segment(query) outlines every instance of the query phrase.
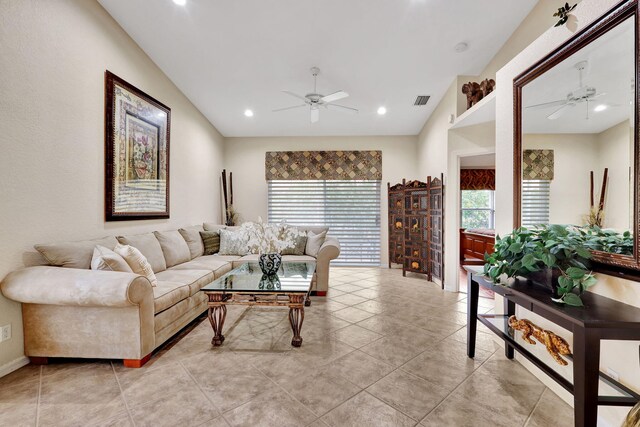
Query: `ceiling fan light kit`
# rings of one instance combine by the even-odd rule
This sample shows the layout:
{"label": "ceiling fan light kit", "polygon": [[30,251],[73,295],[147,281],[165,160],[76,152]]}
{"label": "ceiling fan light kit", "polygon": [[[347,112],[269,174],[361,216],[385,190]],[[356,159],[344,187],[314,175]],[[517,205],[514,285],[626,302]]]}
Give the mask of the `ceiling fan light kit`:
{"label": "ceiling fan light kit", "polygon": [[[589,120],[589,102],[606,95],[606,93],[598,93],[595,87],[590,86],[583,84],[583,74],[589,65],[587,60],[575,63],[574,68],[579,72],[579,86],[576,90],[569,92],[564,99],[528,106],[525,108],[536,109],[541,109],[554,107],[558,107],[546,117],[550,120],[555,120],[559,118],[570,109],[580,104],[585,103],[586,107],[586,119]],[[607,107],[603,108],[596,107],[595,112],[604,111]]]}
{"label": "ceiling fan light kit", "polygon": [[326,95],[319,94],[317,90],[317,77],[321,70],[317,67],[312,67],[310,70],[314,80],[314,85],[313,92],[307,94],[303,96],[287,90],[283,90],[283,92],[304,102],[305,103],[273,110],[273,112],[279,112],[306,107],[308,106],[310,111],[310,122],[315,123],[319,121],[320,115],[320,108],[329,109],[342,112],[355,114],[359,111],[354,108],[335,104],[333,103],[350,95],[342,90]]}

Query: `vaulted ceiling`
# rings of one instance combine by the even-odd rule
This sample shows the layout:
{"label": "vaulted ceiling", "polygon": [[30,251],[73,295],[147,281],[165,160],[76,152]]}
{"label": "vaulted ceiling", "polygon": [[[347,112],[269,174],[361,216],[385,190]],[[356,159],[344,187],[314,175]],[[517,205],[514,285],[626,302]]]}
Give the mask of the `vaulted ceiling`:
{"label": "vaulted ceiling", "polygon": [[[481,72],[535,4],[535,0],[293,0],[187,0],[183,7],[170,0],[98,0],[102,5],[209,120],[226,136],[398,135],[414,135],[418,133],[456,75],[475,75]],[[313,80],[309,71],[312,66],[319,66],[318,92],[325,95],[342,89],[351,95],[337,103],[361,110],[357,116],[321,109],[319,122],[310,124],[308,108],[302,108],[276,113],[271,110],[298,104],[298,100],[281,92],[286,89],[303,95],[313,91]],[[417,95],[431,95],[427,106],[419,107],[413,105]],[[469,44],[466,51],[458,54],[453,47],[462,42]],[[387,115],[377,115],[379,106],[387,107]],[[244,117],[246,108],[254,112],[253,117]]]}

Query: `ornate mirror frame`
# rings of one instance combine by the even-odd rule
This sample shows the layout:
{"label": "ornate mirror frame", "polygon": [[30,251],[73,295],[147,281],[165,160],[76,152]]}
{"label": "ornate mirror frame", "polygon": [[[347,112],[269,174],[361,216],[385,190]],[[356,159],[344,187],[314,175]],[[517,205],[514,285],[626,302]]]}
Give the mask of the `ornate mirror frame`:
{"label": "ornate mirror frame", "polygon": [[635,280],[640,280],[640,229],[638,209],[640,205],[639,170],[640,153],[639,138],[639,114],[640,92],[638,85],[640,79],[639,28],[640,9],[638,0],[626,0],[621,2],[602,16],[515,78],[513,82],[514,110],[514,163],[513,172],[514,184],[513,193],[514,215],[513,220],[515,228],[520,227],[521,223],[522,169],[522,93],[523,87],[629,18],[634,17],[636,21],[635,32],[635,76],[634,95],[635,99],[634,112],[634,168],[633,179],[634,193],[633,197],[634,209],[634,215],[633,226],[631,230],[634,234],[634,251],[633,256],[615,254],[599,251],[593,251],[594,270]]}

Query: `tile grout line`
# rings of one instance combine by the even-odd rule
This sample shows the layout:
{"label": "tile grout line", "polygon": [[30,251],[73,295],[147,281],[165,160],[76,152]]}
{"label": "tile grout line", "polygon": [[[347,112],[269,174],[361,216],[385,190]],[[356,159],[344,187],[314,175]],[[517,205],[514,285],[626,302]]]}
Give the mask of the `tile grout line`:
{"label": "tile grout line", "polygon": [[120,391],[120,394],[126,409],[129,418],[134,427],[136,426],[135,420],[133,418],[131,411],[127,402],[125,398],[123,390],[114,366],[113,361],[111,361],[110,364],[117,384]]}
{"label": "tile grout line", "polygon": [[533,415],[535,411],[539,406],[542,400],[543,396],[546,391],[547,387],[545,386],[536,403],[527,418],[523,424],[523,427],[526,427],[532,418]]}
{"label": "tile grout line", "polygon": [[[305,405],[293,395],[287,391],[284,387],[280,385],[267,375],[258,367],[252,364],[251,365],[273,383],[286,394],[301,405],[311,413],[317,417],[317,420],[321,420],[325,425],[326,423],[320,419],[332,410],[341,405],[359,393],[359,392],[352,396],[348,398],[335,407],[325,413],[326,414],[319,415]],[[361,391],[365,390],[359,386],[344,378],[347,382],[353,385]],[[334,361],[331,361],[324,365],[317,366],[313,368],[324,368]],[[335,360],[359,350],[355,348],[353,350],[341,356]],[[288,357],[294,357],[293,355]]]}
{"label": "tile grout line", "polygon": [[[226,418],[223,413],[204,390],[203,390],[201,386],[191,372],[186,368],[181,360],[176,363],[178,363],[195,384],[198,389],[202,394],[211,404],[218,414],[218,416],[221,416],[227,425],[231,425]],[[211,420],[206,420],[209,421]]]}
{"label": "tile grout line", "polygon": [[40,406],[42,387],[43,372],[43,368],[42,364],[39,368],[39,382],[37,399],[36,404],[36,416],[35,423],[36,427],[39,427]]}
{"label": "tile grout line", "polygon": [[474,375],[483,365],[489,361],[489,359],[500,349],[496,349],[493,353],[484,360],[478,367],[474,369],[472,373],[469,375],[449,393],[443,398],[443,400],[424,416],[420,421],[420,423],[423,421],[432,413],[439,407],[454,393]]}

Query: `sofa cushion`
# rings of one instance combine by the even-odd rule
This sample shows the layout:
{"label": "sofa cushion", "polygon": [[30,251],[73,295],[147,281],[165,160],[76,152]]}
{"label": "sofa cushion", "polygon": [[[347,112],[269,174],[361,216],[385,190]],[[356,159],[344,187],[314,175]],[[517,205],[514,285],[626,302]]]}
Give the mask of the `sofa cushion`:
{"label": "sofa cushion", "polygon": [[178,283],[189,286],[189,296],[193,295],[199,291],[204,286],[212,281],[214,277],[213,271],[206,269],[190,269],[186,270],[170,269],[159,273],[156,275],[159,281],[162,281]]}
{"label": "sofa cushion", "polygon": [[241,258],[241,256],[235,255],[220,255],[219,253],[211,256],[213,258],[222,260],[231,263],[236,260]]}
{"label": "sofa cushion", "polygon": [[316,234],[312,231],[309,231],[307,235],[307,241],[305,250],[305,254],[310,256],[317,257],[321,247],[325,240],[327,232],[326,231]]}
{"label": "sofa cushion", "polygon": [[200,234],[201,240],[204,244],[204,248],[203,255],[212,255],[218,253],[220,249],[220,236],[218,231],[201,231]]}
{"label": "sofa cushion", "polygon": [[315,234],[319,234],[323,232],[328,232],[330,227],[326,226],[313,226],[303,225],[299,225],[297,226],[296,226],[299,230],[307,232],[312,232]]}
{"label": "sofa cushion", "polygon": [[260,255],[258,254],[249,254],[232,261],[233,268],[236,268],[246,263],[250,262],[254,263],[258,263]]}
{"label": "sofa cushion", "polygon": [[[176,303],[165,310],[157,314],[154,318],[154,330],[158,337],[158,332],[166,328],[171,328],[171,326],[180,321],[181,318],[199,306],[202,306],[203,310],[201,311],[206,311],[206,303],[203,305],[205,294],[190,297]],[[193,317],[197,317],[197,313],[196,315]]]}
{"label": "sofa cushion", "polygon": [[176,282],[159,281],[156,287],[153,288],[154,298],[154,315],[161,312],[190,296],[190,289],[188,285]]}
{"label": "sofa cushion", "polygon": [[161,246],[167,268],[179,264],[189,261],[191,258],[189,247],[179,231],[175,230],[171,231],[156,231],[154,234]]}
{"label": "sofa cushion", "polygon": [[220,249],[219,251],[220,255],[238,255],[242,256],[248,253],[249,250],[248,245],[249,240],[246,234],[224,229],[220,229]]}
{"label": "sofa cushion", "polygon": [[227,227],[226,225],[211,223],[204,223],[203,226],[204,230],[207,231],[218,231],[222,229],[226,229]]}
{"label": "sofa cushion", "polygon": [[88,269],[90,268],[94,248],[99,244],[111,250],[119,243],[115,237],[110,236],[105,238],[72,242],[64,242],[48,244],[38,244],[34,246],[37,251],[40,252],[50,265],[71,268]]}
{"label": "sofa cushion", "polygon": [[182,264],[175,266],[170,269],[175,270],[209,270],[213,272],[215,278],[220,277],[232,269],[232,263],[215,255],[203,256]]}
{"label": "sofa cushion", "polygon": [[199,232],[204,230],[202,226],[197,225],[194,226],[182,228],[178,230],[186,242],[189,248],[191,259],[195,258],[199,256],[203,255],[204,247],[202,239]]}
{"label": "sofa cushion", "polygon": [[94,249],[91,265],[91,270],[117,271],[122,272],[128,272],[132,273],[133,271],[127,262],[123,257],[111,250],[98,244]]}
{"label": "sofa cushion", "polygon": [[282,260],[284,262],[315,262],[316,258],[309,255],[283,255]]}
{"label": "sofa cushion", "polygon": [[145,257],[150,264],[154,272],[157,273],[166,270],[166,263],[162,248],[156,236],[152,233],[145,233],[136,235],[118,236],[117,239],[121,244],[133,246],[139,250]]}

